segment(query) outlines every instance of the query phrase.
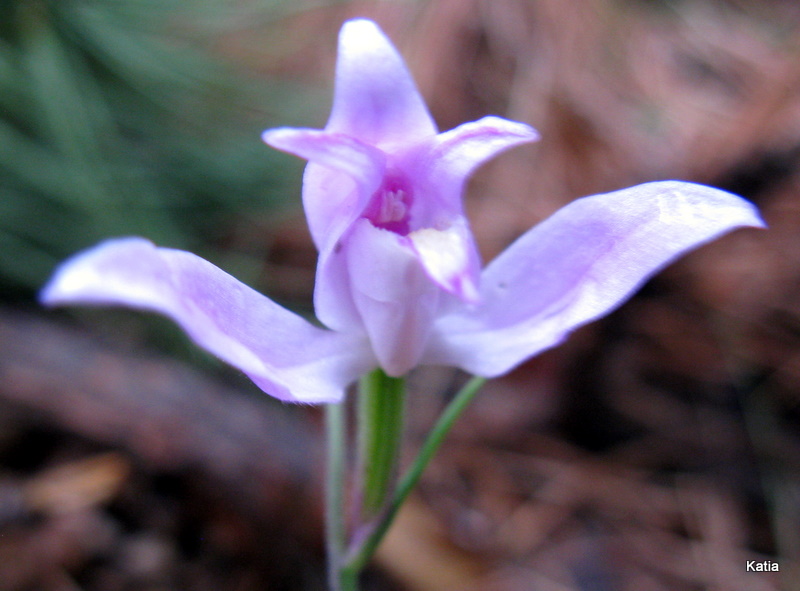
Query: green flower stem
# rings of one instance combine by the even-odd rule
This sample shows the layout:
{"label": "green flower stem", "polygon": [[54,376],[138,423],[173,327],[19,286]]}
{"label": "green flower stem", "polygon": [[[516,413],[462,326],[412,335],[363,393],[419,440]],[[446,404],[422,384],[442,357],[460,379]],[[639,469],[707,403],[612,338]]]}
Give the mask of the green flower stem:
{"label": "green flower stem", "polygon": [[346,539],[346,531],[344,519],[344,496],[346,455],[347,451],[346,409],[344,403],[326,405],[325,411],[327,442],[327,466],[325,500],[326,532],[326,546],[329,587],[331,591],[356,591],[357,587],[348,581],[349,574],[344,574],[342,569]]}
{"label": "green flower stem", "polygon": [[405,380],[388,376],[383,370],[378,369],[363,377],[360,383],[358,403],[358,444],[359,448],[358,481],[360,496],[361,518],[365,523],[375,518],[385,507],[395,481],[404,425]]}
{"label": "green flower stem", "polygon": [[393,521],[402,505],[419,480],[427,465],[438,450],[455,422],[474,398],[486,381],[485,377],[473,377],[458,393],[445,409],[427,438],[413,463],[401,480],[387,509],[381,518],[358,546],[352,549],[342,570],[350,576],[356,576],[366,565],[374,553]]}

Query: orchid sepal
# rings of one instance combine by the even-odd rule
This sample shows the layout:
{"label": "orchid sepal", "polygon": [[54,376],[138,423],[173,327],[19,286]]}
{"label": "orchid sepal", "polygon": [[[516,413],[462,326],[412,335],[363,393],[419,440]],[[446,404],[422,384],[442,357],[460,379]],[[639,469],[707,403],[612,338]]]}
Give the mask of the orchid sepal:
{"label": "orchid sepal", "polygon": [[305,403],[335,403],[343,398],[347,386],[375,364],[363,335],[338,333],[317,327],[258,293],[207,261],[188,252],[157,247],[147,240],[139,238],[120,238],[106,241],[73,257],[60,266],[40,294],[40,301],[47,306],[82,305],[108,305],[146,309],[166,315],[179,324],[197,344],[246,374],[260,387],[272,395],[285,401]]}
{"label": "orchid sepal", "polygon": [[737,228],[745,227],[764,228],[765,224],[752,204],[733,194],[707,186],[679,181],[661,181],[638,185],[610,193],[583,198],[572,202],[524,234],[487,266],[481,277],[481,306],[473,309],[460,309],[438,318],[424,357],[428,362],[457,366],[473,374],[488,377],[502,375],[533,355],[559,344],[575,329],[612,311],[624,302],[649,278],[681,255]]}

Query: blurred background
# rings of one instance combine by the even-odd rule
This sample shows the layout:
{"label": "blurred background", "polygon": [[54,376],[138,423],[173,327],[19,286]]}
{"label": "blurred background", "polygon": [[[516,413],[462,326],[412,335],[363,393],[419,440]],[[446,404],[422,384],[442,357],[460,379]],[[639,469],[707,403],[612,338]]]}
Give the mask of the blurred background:
{"label": "blurred background", "polygon": [[[324,580],[320,498],[322,472],[319,410],[281,405],[194,347],[169,322],[127,310],[43,311],[35,294],[60,260],[107,237],[135,234],[198,253],[282,303],[310,315],[315,255],[298,205],[303,162],[261,145],[259,132],[274,125],[323,126],[329,109],[338,28],[350,16],[373,17],[402,50],[441,130],[491,113],[532,124],[544,139],[501,156],[474,175],[466,204],[486,261],[527,229],[574,198],[651,180],[676,178],[706,183],[739,193],[759,205],[770,231],[740,230],[684,258],[650,281],[626,306],[502,379],[490,382],[430,468],[366,577],[365,590],[452,591],[800,590],[800,6],[792,0],[415,0],[375,1],[235,0],[0,0],[0,591],[323,590]],[[449,370],[422,368],[411,378],[409,455],[463,377]],[[747,573],[749,560],[777,562],[780,572]]]}

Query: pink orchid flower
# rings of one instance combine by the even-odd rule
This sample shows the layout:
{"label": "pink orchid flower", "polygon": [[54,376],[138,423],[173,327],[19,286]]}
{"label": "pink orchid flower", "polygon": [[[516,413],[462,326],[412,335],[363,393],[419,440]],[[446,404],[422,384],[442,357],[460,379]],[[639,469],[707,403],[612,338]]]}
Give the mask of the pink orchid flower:
{"label": "pink orchid flower", "polygon": [[121,305],[157,311],[175,320],[197,344],[244,372],[266,393],[291,402],[329,403],[341,400],[347,387],[361,375],[379,366],[391,376],[402,376],[417,365],[449,365],[486,378],[501,375],[532,356],[561,342],[572,330],[615,309],[649,277],[679,255],[739,226],[764,226],[753,206],[739,197],[709,187],[677,181],[655,182],[574,201],[526,233],[483,270],[461,201],[465,181],[475,168],[501,151],[538,138],[528,125],[491,116],[439,133],[399,54],[373,21],[355,19],[344,24],[340,36],[333,110],[324,130],[281,128],[264,132],[267,144],[310,160],[304,176],[303,201],[312,236],[319,253],[314,299],[317,316],[325,328],[318,327],[266,298],[203,259],[186,252],[157,247],[142,238],[111,239],[65,262],[40,294],[46,305],[83,304]]}

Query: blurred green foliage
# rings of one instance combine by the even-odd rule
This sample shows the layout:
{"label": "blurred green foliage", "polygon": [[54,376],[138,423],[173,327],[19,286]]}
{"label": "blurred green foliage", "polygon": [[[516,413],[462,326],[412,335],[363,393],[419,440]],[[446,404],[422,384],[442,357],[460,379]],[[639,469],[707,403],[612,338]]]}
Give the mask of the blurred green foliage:
{"label": "blurred green foliage", "polygon": [[[256,79],[232,68],[210,50],[233,10],[229,3],[195,0],[0,0],[0,285],[5,301],[30,297],[63,258],[102,239],[122,235],[143,235],[165,245],[190,249],[211,258],[230,220],[289,201],[300,203],[296,190],[299,168],[286,171],[286,157],[266,148],[258,139],[262,128],[296,122],[299,110],[313,110],[313,96],[289,81]],[[281,15],[287,1],[263,0],[253,8],[264,23]]]}

